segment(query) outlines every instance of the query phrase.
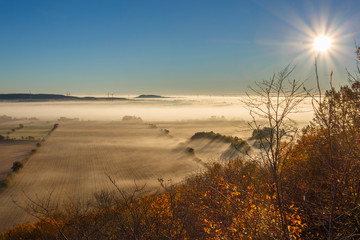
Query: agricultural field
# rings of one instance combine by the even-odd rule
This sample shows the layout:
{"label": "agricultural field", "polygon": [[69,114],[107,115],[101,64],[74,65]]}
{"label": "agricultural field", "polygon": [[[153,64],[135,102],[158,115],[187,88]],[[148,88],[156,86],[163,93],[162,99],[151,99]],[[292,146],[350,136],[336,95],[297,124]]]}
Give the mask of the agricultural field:
{"label": "agricultural field", "polygon": [[5,119],[3,115],[0,124],[0,133],[4,138],[8,138],[10,140],[2,141],[0,139],[0,182],[2,182],[11,171],[12,163],[18,161],[24,163],[24,161],[30,157],[32,151],[38,147],[35,145],[43,139],[47,137],[52,128],[54,123],[50,122],[46,122],[37,120],[21,119],[11,119],[13,118]]}
{"label": "agricultural field", "polygon": [[18,129],[20,125],[24,123],[24,120],[14,120],[10,118],[9,120],[1,121],[0,122],[0,135],[5,136],[12,133],[12,129]]}
{"label": "agricultural field", "polygon": [[3,137],[7,137],[14,140],[28,140],[30,136],[32,140],[40,140],[48,135],[49,131],[51,130],[54,125],[54,121],[42,121],[38,120],[20,119],[12,119],[7,121],[0,121],[0,133]]}
{"label": "agricultural field", "polygon": [[0,143],[0,153],[1,151],[0,160],[0,182],[3,181],[6,177],[11,171],[12,163],[18,161],[22,162],[30,156],[31,150],[36,148],[36,143],[33,141],[3,141],[1,142]]}
{"label": "agricultural field", "polygon": [[25,126],[24,128],[16,130],[16,131],[10,134],[9,133],[9,137],[16,140],[29,139],[29,138],[34,140],[41,141],[49,132],[52,128],[54,124],[52,123],[46,123],[39,125],[35,125]]}
{"label": "agricultural field", "polygon": [[[115,180],[117,186],[125,191],[130,192],[137,186],[145,186],[145,194],[162,191],[158,179],[163,179],[167,183],[179,183],[186,177],[204,170],[207,162],[216,160],[230,145],[221,142],[205,140],[190,141],[191,136],[197,131],[213,131],[228,135],[236,132],[236,136],[245,138],[252,135],[245,122],[237,121],[202,121],[149,122],[72,121],[63,122],[47,139],[27,163],[25,167],[16,174],[10,187],[0,194],[0,231],[3,231],[17,224],[36,220],[16,205],[25,206],[29,203],[29,198],[40,202],[51,197],[52,203],[61,205],[65,202],[78,202],[84,204],[94,198],[94,194],[104,191],[114,191],[115,189],[108,176]],[[195,150],[195,154],[191,154],[185,150],[190,147]]]}

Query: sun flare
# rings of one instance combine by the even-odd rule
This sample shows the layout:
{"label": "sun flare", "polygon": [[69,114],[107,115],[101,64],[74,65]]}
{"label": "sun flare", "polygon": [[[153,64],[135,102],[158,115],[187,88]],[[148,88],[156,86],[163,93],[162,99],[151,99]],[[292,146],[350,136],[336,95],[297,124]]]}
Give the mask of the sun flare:
{"label": "sun flare", "polygon": [[332,41],[330,37],[323,35],[316,37],[313,44],[313,47],[316,52],[317,51],[322,52],[326,52],[331,46]]}

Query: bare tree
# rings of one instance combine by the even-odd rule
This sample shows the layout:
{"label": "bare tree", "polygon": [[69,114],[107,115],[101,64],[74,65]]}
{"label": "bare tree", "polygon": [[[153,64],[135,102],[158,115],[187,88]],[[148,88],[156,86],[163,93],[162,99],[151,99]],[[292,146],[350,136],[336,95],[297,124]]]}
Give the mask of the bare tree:
{"label": "bare tree", "polygon": [[[317,148],[324,172],[329,176],[326,182],[328,189],[322,197],[321,202],[317,203],[322,209],[324,220],[327,224],[323,225],[328,240],[336,238],[336,234],[343,234],[335,232],[334,225],[345,214],[339,214],[342,210],[347,214],[358,209],[358,203],[356,198],[353,203],[349,203],[345,207],[341,201],[346,194],[345,190],[347,186],[344,184],[354,171],[352,166],[357,166],[360,158],[357,148],[359,141],[359,132],[358,128],[360,121],[360,110],[359,106],[360,96],[360,73],[359,62],[360,58],[359,51],[360,48],[356,46],[357,62],[357,72],[351,74],[348,70],[348,80],[351,86],[342,86],[338,91],[333,87],[332,80],[333,72],[331,72],[329,81],[330,83],[330,89],[326,91],[323,96],[320,87],[318,74],[317,59],[315,59],[315,67],[317,86],[317,95],[310,94],[314,111],[314,119],[313,124],[323,136],[319,140]],[[346,238],[349,236],[341,236]]]}
{"label": "bare tree", "polygon": [[[259,136],[258,139],[260,147],[259,152],[256,156],[258,162],[269,176],[267,179],[270,190],[274,196],[274,203],[277,207],[280,216],[279,220],[282,227],[282,233],[283,237],[288,238],[287,217],[285,210],[282,185],[281,183],[282,173],[281,174],[282,165],[286,163],[286,156],[289,152],[296,136],[297,130],[293,122],[290,118],[291,114],[299,112],[298,106],[305,98],[307,92],[304,87],[304,82],[289,78],[295,69],[289,65],[282,70],[268,79],[261,82],[256,82],[254,87],[250,87],[250,93],[247,91],[247,97],[244,102],[249,110],[252,120],[249,124],[252,129],[258,132]],[[267,130],[266,134],[264,129]]]}

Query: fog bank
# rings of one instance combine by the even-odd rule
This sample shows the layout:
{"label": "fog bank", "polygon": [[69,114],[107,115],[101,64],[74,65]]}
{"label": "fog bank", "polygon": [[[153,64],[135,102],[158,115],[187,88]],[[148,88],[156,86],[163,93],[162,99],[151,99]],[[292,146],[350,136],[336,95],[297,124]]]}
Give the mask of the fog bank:
{"label": "fog bank", "polygon": [[[249,112],[242,101],[243,97],[239,96],[235,97],[223,96],[179,96],[175,97],[154,99],[137,99],[133,98],[125,101],[117,101],[59,102],[0,102],[0,114],[20,118],[24,118],[35,117],[41,120],[55,120],[61,117],[74,118],[78,118],[81,120],[121,120],[123,116],[128,115],[141,117],[145,121],[177,121],[195,119],[208,119],[212,117],[229,119],[242,119],[247,121],[251,120]],[[310,102],[307,99],[299,108],[304,111],[294,116],[295,120],[306,122],[310,120],[313,115]]]}

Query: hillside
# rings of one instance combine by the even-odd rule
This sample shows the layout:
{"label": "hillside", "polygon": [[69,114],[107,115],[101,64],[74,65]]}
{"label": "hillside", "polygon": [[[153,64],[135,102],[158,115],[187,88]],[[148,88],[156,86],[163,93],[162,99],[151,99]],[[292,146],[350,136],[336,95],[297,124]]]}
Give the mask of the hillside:
{"label": "hillside", "polygon": [[157,95],[140,95],[135,98],[167,98],[162,96]]}
{"label": "hillside", "polygon": [[15,93],[13,94],[0,94],[0,101],[53,101],[102,101],[123,100],[128,100],[125,98],[113,98],[115,97],[109,98],[89,97],[85,97],[67,96],[59,94],[33,94],[19,93]]}

